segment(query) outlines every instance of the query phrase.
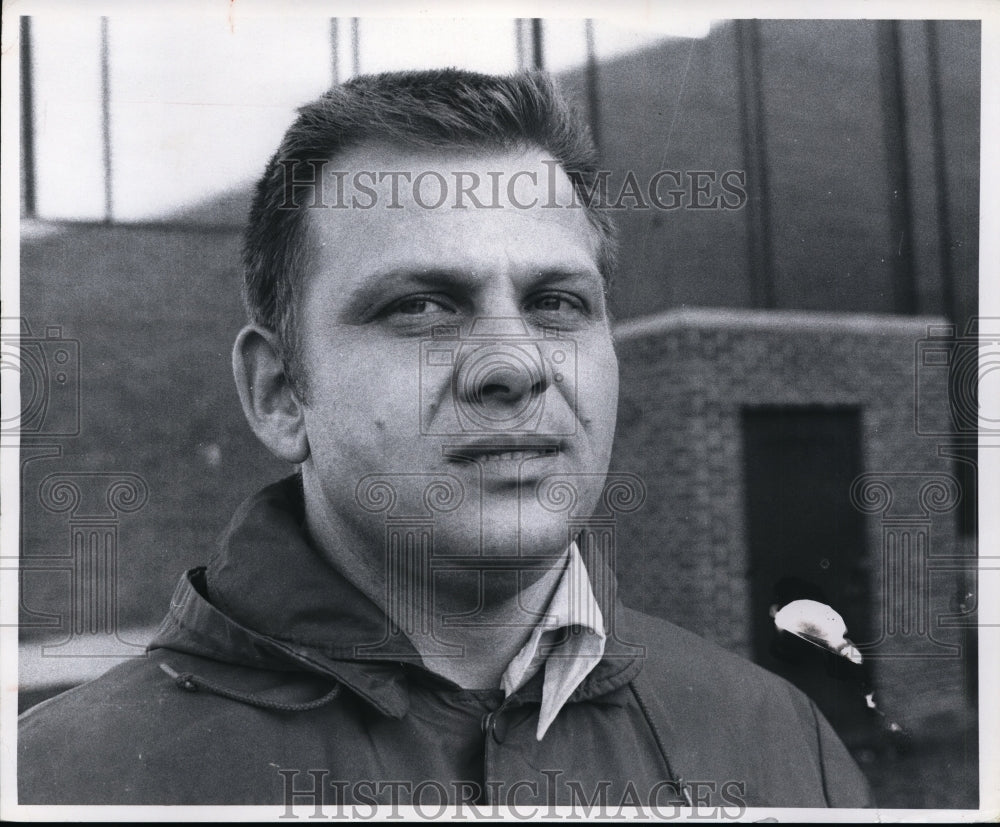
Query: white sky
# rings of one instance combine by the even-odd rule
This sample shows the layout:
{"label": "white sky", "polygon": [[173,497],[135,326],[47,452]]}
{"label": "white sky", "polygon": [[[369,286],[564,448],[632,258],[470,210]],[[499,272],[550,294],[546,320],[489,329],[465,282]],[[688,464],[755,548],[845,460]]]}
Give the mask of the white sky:
{"label": "white sky", "polygon": [[[150,17],[124,14],[109,19],[110,107],[112,158],[113,217],[118,221],[155,220],[249,182],[258,174],[292,118],[296,107],[320,94],[333,77],[330,21],[302,16],[243,17],[233,22],[217,16]],[[100,110],[100,25],[97,17],[34,17],[32,25],[36,147],[36,197],[39,217],[54,219],[102,219],[104,215],[103,161]],[[399,19],[365,18],[359,21],[359,64],[362,72],[452,65],[487,72],[506,72],[517,68],[515,25],[512,19]],[[595,25],[595,44],[599,60],[633,50],[670,35],[705,36],[708,23],[650,21],[644,30],[627,30],[599,20]],[[556,72],[581,64],[586,58],[584,24],[582,19],[545,20],[545,67]],[[341,18],[338,28],[338,73],[343,80],[352,70],[350,19]]]}

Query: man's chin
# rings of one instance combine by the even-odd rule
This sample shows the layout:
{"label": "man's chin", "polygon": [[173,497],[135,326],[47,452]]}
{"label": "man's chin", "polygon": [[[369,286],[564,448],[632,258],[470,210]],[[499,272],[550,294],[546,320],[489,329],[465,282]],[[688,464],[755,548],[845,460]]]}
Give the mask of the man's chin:
{"label": "man's chin", "polygon": [[521,558],[536,561],[561,557],[572,539],[567,522],[548,512],[536,513],[540,509],[536,504],[532,507],[512,508],[506,505],[492,507],[487,501],[481,512],[460,523],[449,520],[438,521],[434,530],[433,553],[436,557],[469,558],[474,565],[474,559],[495,560],[514,560]]}
{"label": "man's chin", "polygon": [[582,490],[579,486],[573,491],[574,507],[567,509],[550,490],[540,491],[537,485],[527,485],[516,493],[506,492],[499,495],[484,490],[478,515],[480,528],[478,535],[480,553],[486,558],[559,558],[566,550],[580,526],[580,514],[590,514],[599,491]]}

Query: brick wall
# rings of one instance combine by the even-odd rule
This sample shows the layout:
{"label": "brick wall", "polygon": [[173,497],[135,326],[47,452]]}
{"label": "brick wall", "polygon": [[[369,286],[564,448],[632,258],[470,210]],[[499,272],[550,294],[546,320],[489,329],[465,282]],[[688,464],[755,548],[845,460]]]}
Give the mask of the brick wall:
{"label": "brick wall", "polygon": [[[866,510],[864,564],[870,583],[872,629],[891,633],[868,643],[880,702],[907,728],[917,732],[967,717],[965,664],[954,647],[962,642],[962,629],[949,627],[942,615],[955,612],[954,595],[964,573],[939,568],[942,556],[961,553],[955,518],[957,495],[950,461],[937,453],[946,437],[919,435],[915,426],[915,377],[921,380],[922,421],[936,427],[947,422],[947,382],[941,368],[914,367],[917,348],[937,319],[789,311],[676,310],[621,323],[616,332],[622,375],[618,435],[612,469],[637,474],[648,488],[645,506],[619,526],[617,562],[625,602],[679,623],[744,655],[752,656],[741,411],[749,406],[854,406],[861,411],[862,462],[868,485],[855,496]],[[885,573],[886,554],[902,565]],[[897,545],[913,541],[911,549],[897,552]],[[888,490],[891,506],[879,499]]]}

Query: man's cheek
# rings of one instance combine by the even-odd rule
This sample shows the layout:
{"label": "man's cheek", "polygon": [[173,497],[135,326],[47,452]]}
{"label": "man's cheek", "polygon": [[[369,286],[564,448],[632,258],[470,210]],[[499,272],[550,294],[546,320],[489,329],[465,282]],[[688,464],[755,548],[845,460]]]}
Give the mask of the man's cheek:
{"label": "man's cheek", "polygon": [[609,407],[612,425],[617,402],[619,386],[619,368],[616,354],[609,337],[606,341],[595,342],[580,350],[579,355],[577,375],[577,397],[581,415],[600,416],[602,424],[607,422]]}
{"label": "man's cheek", "polygon": [[356,369],[350,379],[334,388],[332,392],[340,398],[341,403],[354,419],[348,426],[356,430],[367,428],[374,434],[406,433],[413,430],[419,422],[419,374],[417,356],[408,349],[394,350],[388,347],[376,356],[356,354],[349,357]]}
{"label": "man's cheek", "polygon": [[407,439],[415,439],[420,434],[421,412],[421,395],[415,375],[416,370],[397,370],[385,377],[384,384],[373,400],[373,409],[377,420],[382,424],[375,427],[383,428],[388,435],[395,434]]}

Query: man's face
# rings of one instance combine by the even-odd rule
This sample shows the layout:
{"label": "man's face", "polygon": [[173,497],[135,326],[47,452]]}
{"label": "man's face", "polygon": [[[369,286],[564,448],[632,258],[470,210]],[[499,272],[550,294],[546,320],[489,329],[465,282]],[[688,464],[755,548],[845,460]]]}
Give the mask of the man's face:
{"label": "man's face", "polygon": [[[327,205],[357,197],[360,206],[308,208],[311,252],[299,319],[303,370],[308,386],[305,422],[311,456],[303,465],[310,525],[322,547],[352,545],[348,553],[368,557],[367,566],[379,565],[371,551],[384,548],[386,517],[432,518],[436,555],[556,555],[568,545],[567,516],[588,516],[601,492],[610,457],[617,408],[618,370],[610,333],[602,279],[596,264],[597,238],[582,209],[545,206],[571,203],[570,179],[539,150],[502,154],[403,150],[386,146],[365,146],[340,155],[329,166],[322,197]],[[557,482],[571,485],[578,500],[572,511],[561,510],[566,487],[547,488]],[[426,171],[444,176],[448,197],[438,206],[441,179],[425,175],[415,199],[414,182]],[[353,187],[352,176],[359,170],[374,171],[360,180],[377,195],[375,199]],[[380,496],[391,488],[396,501],[385,511]],[[457,208],[456,183],[472,189]],[[437,479],[442,500],[425,491]],[[344,186],[333,170],[349,170]],[[393,177],[378,172],[410,173]]]}

